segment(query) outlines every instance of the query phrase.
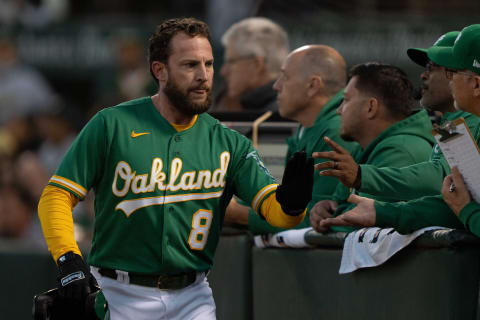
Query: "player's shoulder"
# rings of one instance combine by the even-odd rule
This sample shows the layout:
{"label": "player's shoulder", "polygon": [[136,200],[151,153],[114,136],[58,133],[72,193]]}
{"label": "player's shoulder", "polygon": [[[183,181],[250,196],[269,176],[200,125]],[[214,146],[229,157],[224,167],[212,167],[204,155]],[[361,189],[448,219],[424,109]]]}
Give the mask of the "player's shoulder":
{"label": "player's shoulder", "polygon": [[198,119],[201,126],[206,126],[212,135],[218,138],[228,140],[232,142],[244,144],[250,144],[250,140],[241,134],[237,131],[227,127],[223,124],[217,119],[206,113],[202,113]]}
{"label": "player's shoulder", "polygon": [[104,108],[97,113],[99,114],[106,117],[110,117],[115,116],[122,113],[128,112],[133,110],[138,111],[143,106],[148,107],[151,103],[151,98],[149,97],[144,97],[140,98],[124,102],[121,103],[114,106]]}
{"label": "player's shoulder", "polygon": [[243,138],[247,139],[246,138],[245,136],[239,133],[239,132],[228,127],[223,124],[217,119],[206,113],[204,113],[199,116],[199,120],[203,122],[203,123],[211,128],[211,130],[216,131],[217,133],[229,136]]}

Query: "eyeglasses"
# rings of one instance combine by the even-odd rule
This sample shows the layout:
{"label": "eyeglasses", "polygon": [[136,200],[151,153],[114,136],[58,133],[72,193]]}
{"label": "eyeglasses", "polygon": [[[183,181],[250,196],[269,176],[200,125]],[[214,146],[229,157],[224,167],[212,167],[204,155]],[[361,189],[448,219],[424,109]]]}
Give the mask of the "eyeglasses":
{"label": "eyeglasses", "polygon": [[469,76],[475,76],[476,74],[470,71],[466,70],[460,70],[448,68],[444,68],[445,70],[445,75],[448,80],[452,80],[453,78],[453,74],[455,73],[464,75]]}
{"label": "eyeglasses", "polygon": [[435,69],[440,67],[442,67],[436,64],[431,61],[430,61],[425,65],[426,71],[426,72],[430,73]]}
{"label": "eyeglasses", "polygon": [[224,62],[225,65],[232,65],[236,63],[244,60],[248,60],[253,58],[255,57],[251,55],[249,56],[238,57],[234,58],[226,59]]}

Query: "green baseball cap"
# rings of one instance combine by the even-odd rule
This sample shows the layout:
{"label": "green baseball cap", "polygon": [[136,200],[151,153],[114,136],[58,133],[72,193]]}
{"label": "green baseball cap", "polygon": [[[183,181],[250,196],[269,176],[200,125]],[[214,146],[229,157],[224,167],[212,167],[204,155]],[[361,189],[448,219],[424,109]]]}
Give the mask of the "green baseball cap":
{"label": "green baseball cap", "polygon": [[453,46],[455,40],[460,32],[458,31],[452,31],[443,35],[438,39],[435,42],[431,47],[427,49],[421,48],[410,48],[407,50],[407,54],[412,61],[421,66],[425,67],[430,60],[428,56],[427,57],[427,52],[430,48],[435,47],[449,47]]}
{"label": "green baseball cap", "polygon": [[460,70],[469,70],[480,75],[480,24],[475,24],[464,28],[457,37],[454,43],[453,47],[433,47],[426,51],[429,59],[435,63],[448,68]]}

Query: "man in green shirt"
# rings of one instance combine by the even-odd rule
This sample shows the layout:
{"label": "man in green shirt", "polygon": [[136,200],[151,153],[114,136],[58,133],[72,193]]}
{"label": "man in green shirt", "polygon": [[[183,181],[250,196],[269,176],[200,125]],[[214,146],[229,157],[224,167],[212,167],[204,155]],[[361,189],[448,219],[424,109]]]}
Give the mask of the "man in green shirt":
{"label": "man in green shirt", "polygon": [[[352,158],[346,153],[339,154],[334,160],[340,163],[340,170],[327,170],[320,173],[321,175],[337,177],[345,186],[354,187],[359,191],[380,196],[385,200],[398,201],[399,193],[402,200],[410,200],[418,198],[419,196],[436,195],[440,193],[443,178],[449,173],[450,169],[439,148],[436,144],[428,161],[401,168],[395,168],[388,166],[382,168],[366,164],[357,165]],[[475,136],[480,136],[480,119],[472,114],[459,110],[454,110],[453,99],[448,86],[448,79],[446,79],[444,67],[437,65],[428,58],[426,49],[416,49],[407,50],[408,56],[416,63],[425,67],[427,69],[420,75],[423,82],[421,103],[422,107],[443,113],[440,123],[463,117]],[[459,31],[452,31],[441,36],[431,48],[452,46]],[[328,169],[332,162],[326,162],[316,168],[317,170]],[[327,154],[320,154],[316,156],[324,156]]]}
{"label": "man in green shirt", "polygon": [[[329,147],[322,138],[328,136],[354,154],[360,151],[359,144],[352,142],[346,142],[340,136],[340,117],[336,111],[343,99],[343,89],[346,83],[346,64],[341,55],[333,48],[323,45],[305,45],[291,52],[283,64],[281,74],[273,87],[278,93],[277,99],[281,116],[299,122],[300,126],[294,135],[287,139],[288,148],[286,158],[286,162],[296,151],[304,151],[309,155],[316,151],[327,151]],[[280,228],[273,227],[248,207],[233,201],[227,209],[226,222],[238,225],[248,225],[248,229],[255,234],[273,233],[285,230]],[[321,177],[314,173],[314,184],[312,200],[309,204],[308,210],[318,201],[331,197],[338,183],[338,179]],[[309,226],[309,219],[305,219],[302,223],[294,228],[300,228]],[[318,158],[317,163],[324,161]]]}
{"label": "man in green shirt", "polygon": [[[394,66],[375,63],[366,63],[355,66],[350,73],[350,80],[344,92],[344,100],[337,112],[341,115],[341,137],[348,141],[357,141],[362,148],[362,153],[355,158],[358,163],[381,167],[389,166],[403,167],[428,160],[434,141],[431,132],[432,128],[430,120],[425,110],[412,113],[412,108],[415,104],[412,85],[403,71]],[[318,231],[323,232],[328,230],[320,228],[319,223],[322,219],[340,214],[352,207],[347,201],[350,194],[358,194],[357,190],[338,184],[335,193],[330,199],[318,202],[310,212],[310,223]],[[333,170],[342,169],[341,164],[334,160]],[[383,199],[376,195],[361,193],[363,195],[373,198]],[[328,143],[337,145],[328,138],[324,138]],[[328,154],[332,152],[324,152],[320,154]]]}
{"label": "man in green shirt", "polygon": [[[394,227],[399,233],[409,233],[427,226],[442,226],[454,228],[465,228],[480,237],[480,205],[472,200],[458,170],[454,167],[451,174],[444,179],[442,190],[442,196],[428,196],[412,201],[400,203],[386,203],[354,195],[349,198],[350,202],[357,204],[355,208],[335,218],[326,219],[319,224],[325,228],[333,225]],[[480,117],[480,45],[480,24],[465,27],[457,37],[452,47],[430,48],[427,52],[429,59],[445,68],[447,78],[449,78],[456,107]],[[453,180],[455,188],[449,189]],[[476,135],[477,145],[479,140]]]}

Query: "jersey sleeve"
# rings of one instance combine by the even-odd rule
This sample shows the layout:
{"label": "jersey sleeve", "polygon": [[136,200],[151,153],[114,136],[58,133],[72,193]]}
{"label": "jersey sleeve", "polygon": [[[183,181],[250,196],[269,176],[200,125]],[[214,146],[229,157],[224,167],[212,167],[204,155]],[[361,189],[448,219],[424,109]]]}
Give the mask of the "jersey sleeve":
{"label": "jersey sleeve", "polygon": [[87,195],[88,191],[100,177],[102,173],[107,145],[107,135],[105,127],[105,120],[101,113],[98,113],[82,130],[64,157],[59,167],[54,175],[50,179],[49,184],[67,190],[82,200]]}
{"label": "jersey sleeve", "polygon": [[371,165],[361,165],[361,186],[360,191],[365,193],[378,195],[385,198],[393,194],[401,194],[404,200],[410,200],[418,198],[419,194],[426,196],[440,194],[442,185],[443,179],[450,171],[448,164],[444,158],[436,160],[432,160],[400,168],[386,167],[381,168]]}
{"label": "jersey sleeve", "polygon": [[480,236],[480,204],[474,201],[472,201],[468,204],[460,211],[459,218],[467,230],[468,230],[477,236]]}
{"label": "jersey sleeve", "polygon": [[433,226],[437,226],[460,229],[464,228],[460,221],[449,207],[443,200],[441,195],[429,196],[406,202],[389,203],[387,202],[375,201],[376,221],[375,225],[381,227],[392,227],[402,234],[408,234],[425,227]]}

